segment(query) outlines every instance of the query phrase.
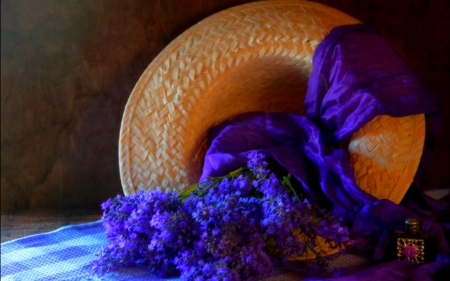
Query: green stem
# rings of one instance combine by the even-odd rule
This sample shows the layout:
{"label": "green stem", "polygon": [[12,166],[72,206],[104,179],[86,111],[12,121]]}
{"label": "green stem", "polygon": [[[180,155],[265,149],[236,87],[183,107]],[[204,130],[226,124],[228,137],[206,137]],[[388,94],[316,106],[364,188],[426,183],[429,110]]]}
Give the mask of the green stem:
{"label": "green stem", "polygon": [[179,193],[179,198],[183,200],[187,198],[196,190],[201,186],[201,184],[209,181],[213,181],[213,183],[206,186],[207,187],[202,187],[202,191],[200,192],[199,196],[201,195],[210,188],[215,185],[221,180],[225,178],[229,178],[242,174],[246,174],[248,173],[247,168],[243,167],[240,168],[236,170],[235,170],[224,176],[216,177],[208,177],[208,180],[206,180],[200,183],[195,184],[183,191],[183,192]]}
{"label": "green stem", "polygon": [[320,254],[308,243],[306,243],[306,245],[308,248],[309,249],[313,252],[316,256]]}
{"label": "green stem", "polygon": [[296,198],[297,198],[299,202],[300,200],[300,199],[298,195],[292,185],[289,180],[290,174],[287,175],[289,176],[284,176],[283,179],[282,184],[285,185],[290,188],[290,189],[294,194]]}

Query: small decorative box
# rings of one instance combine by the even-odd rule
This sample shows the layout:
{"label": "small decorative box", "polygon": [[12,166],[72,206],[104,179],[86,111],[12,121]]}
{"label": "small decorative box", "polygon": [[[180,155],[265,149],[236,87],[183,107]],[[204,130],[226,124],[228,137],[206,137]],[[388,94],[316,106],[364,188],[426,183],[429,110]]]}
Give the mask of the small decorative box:
{"label": "small decorative box", "polygon": [[420,223],[417,219],[411,218],[405,220],[405,232],[396,232],[397,236],[397,259],[407,261],[414,262],[420,264],[424,263],[425,259],[425,241],[428,235],[425,233],[421,233],[420,228]]}

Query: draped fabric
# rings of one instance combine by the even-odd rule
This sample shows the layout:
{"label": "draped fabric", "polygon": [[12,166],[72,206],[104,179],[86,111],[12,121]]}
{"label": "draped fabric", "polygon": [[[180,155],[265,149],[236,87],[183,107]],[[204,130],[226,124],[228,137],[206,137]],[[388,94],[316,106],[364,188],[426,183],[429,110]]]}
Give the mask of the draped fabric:
{"label": "draped fabric", "polygon": [[[402,230],[405,219],[411,217],[421,220],[422,230],[430,233],[433,252],[426,252],[432,259],[432,265],[427,264],[429,270],[422,270],[412,265],[394,261],[390,262],[388,272],[399,274],[399,280],[406,280],[415,272],[428,272],[429,277],[443,265],[448,265],[449,240],[447,241],[449,224],[442,215],[448,208],[448,200],[435,200],[422,193],[425,186],[424,166],[440,126],[440,114],[439,101],[427,88],[416,72],[407,65],[384,38],[368,26],[359,24],[337,27],[331,31],[317,48],[313,57],[313,66],[304,103],[308,115],[302,116],[293,114],[252,112],[225,122],[211,129],[208,136],[209,142],[201,178],[224,175],[246,164],[248,153],[256,150],[273,159],[286,169],[303,187],[305,192],[315,203],[342,218],[351,230],[355,248],[377,260],[388,260],[392,258],[388,250],[395,230]],[[378,115],[388,115],[398,117],[425,113],[427,130],[424,152],[417,176],[402,202],[398,205],[386,200],[379,200],[359,189],[355,182],[348,151],[338,145],[349,139],[354,132]]]}

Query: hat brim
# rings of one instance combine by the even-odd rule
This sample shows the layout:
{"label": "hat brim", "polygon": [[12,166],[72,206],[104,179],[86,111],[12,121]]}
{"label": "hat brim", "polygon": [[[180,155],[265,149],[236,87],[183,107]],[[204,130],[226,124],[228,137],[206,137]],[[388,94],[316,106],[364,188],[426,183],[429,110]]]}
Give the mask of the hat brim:
{"label": "hat brim", "polygon": [[[209,128],[242,113],[257,111],[305,114],[303,104],[307,83],[312,66],[312,56],[316,47],[335,26],[359,23],[355,19],[337,10],[317,3],[302,1],[262,1],[234,7],[210,16],[187,30],[166,47],[147,68],[132,91],[124,112],[120,133],[119,154],[120,174],[125,195],[141,190],[152,190],[156,189],[180,192],[200,179],[202,161],[206,150],[206,134]],[[386,198],[399,203],[412,181],[421,157],[425,132],[424,115],[397,118],[386,116],[377,117],[354,135],[349,147],[357,184],[364,190],[379,198]],[[373,145],[378,141],[380,145]]]}

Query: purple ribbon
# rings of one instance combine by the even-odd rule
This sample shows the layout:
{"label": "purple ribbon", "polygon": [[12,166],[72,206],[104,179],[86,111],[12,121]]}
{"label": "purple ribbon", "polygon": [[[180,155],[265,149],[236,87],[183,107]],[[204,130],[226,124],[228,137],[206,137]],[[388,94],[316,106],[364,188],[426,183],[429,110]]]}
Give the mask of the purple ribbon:
{"label": "purple ribbon", "polygon": [[[201,178],[224,175],[246,164],[248,153],[256,150],[275,160],[300,182],[309,198],[317,204],[343,219],[350,227],[356,248],[377,260],[389,258],[387,249],[392,240],[394,230],[402,230],[405,219],[412,216],[422,221],[422,230],[429,232],[436,250],[428,255],[448,255],[449,248],[445,233],[448,229],[448,223],[435,222],[441,213],[448,209],[448,201],[435,200],[423,194],[424,182],[424,163],[429,156],[433,141],[439,130],[441,116],[438,100],[427,88],[416,72],[404,62],[386,40],[368,26],[360,24],[337,27],[332,30],[315,51],[313,58],[313,70],[310,77],[306,97],[304,101],[307,117],[293,114],[273,113],[266,114],[258,112],[244,114],[211,129],[208,136],[209,148],[206,154]],[[379,200],[359,189],[355,181],[347,150],[338,145],[347,141],[354,132],[378,115],[404,116],[426,113],[427,134],[423,157],[413,184],[399,206],[387,200]],[[391,266],[397,265],[399,272],[405,268],[401,262],[392,262]],[[437,264],[434,268],[443,263],[448,263],[448,259]]]}

